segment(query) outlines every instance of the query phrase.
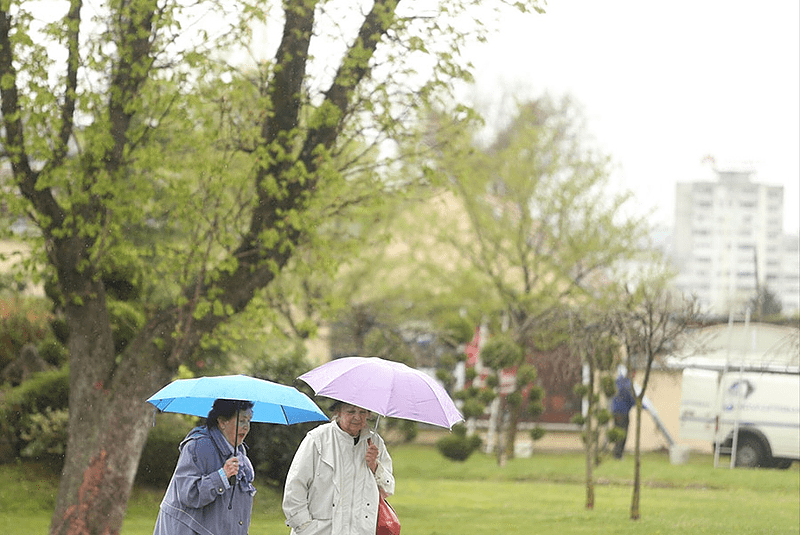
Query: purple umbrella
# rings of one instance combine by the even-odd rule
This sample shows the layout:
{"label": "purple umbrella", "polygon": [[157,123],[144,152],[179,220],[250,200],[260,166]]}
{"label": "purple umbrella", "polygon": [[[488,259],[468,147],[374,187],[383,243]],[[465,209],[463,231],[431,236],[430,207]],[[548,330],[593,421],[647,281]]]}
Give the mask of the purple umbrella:
{"label": "purple umbrella", "polygon": [[328,362],[298,377],[309,385],[318,396],[324,396],[369,410],[382,416],[406,419],[449,428],[464,419],[443,387],[434,379],[422,372],[401,363],[386,360],[376,357],[345,357]]}

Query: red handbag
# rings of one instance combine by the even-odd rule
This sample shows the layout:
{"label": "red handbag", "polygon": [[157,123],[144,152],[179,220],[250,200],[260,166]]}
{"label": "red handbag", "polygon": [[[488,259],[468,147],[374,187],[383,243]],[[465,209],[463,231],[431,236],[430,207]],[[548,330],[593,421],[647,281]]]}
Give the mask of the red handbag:
{"label": "red handbag", "polygon": [[381,497],[379,502],[377,526],[376,535],[399,535],[401,527],[400,522],[395,511],[385,498]]}

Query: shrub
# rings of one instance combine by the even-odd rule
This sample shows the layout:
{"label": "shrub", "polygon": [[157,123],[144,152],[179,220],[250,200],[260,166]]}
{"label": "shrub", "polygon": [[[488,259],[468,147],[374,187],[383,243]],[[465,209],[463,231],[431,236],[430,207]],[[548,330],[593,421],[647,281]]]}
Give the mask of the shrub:
{"label": "shrub", "polygon": [[66,450],[67,434],[69,411],[65,408],[55,410],[47,406],[44,411],[31,414],[27,419],[25,428],[21,430],[20,435],[22,440],[27,443],[20,452],[22,457],[38,459],[47,458],[60,465],[63,461],[63,456]]}
{"label": "shrub", "polygon": [[29,442],[22,437],[23,430],[30,429],[32,414],[45,413],[48,408],[52,411],[68,408],[69,388],[69,368],[66,366],[61,369],[41,372],[32,375],[30,379],[18,386],[8,390],[0,403],[0,436],[10,447],[13,456],[19,457]]}
{"label": "shrub", "polygon": [[395,442],[410,443],[418,436],[419,430],[419,426],[417,422],[410,420],[394,418],[385,418],[379,416],[380,420],[378,424],[379,432],[387,442]]}
{"label": "shrub", "polygon": [[398,428],[401,432],[403,437],[404,442],[408,443],[413,441],[418,435],[418,425],[416,422],[408,420],[400,420],[398,424]]}
{"label": "shrub", "polygon": [[26,381],[20,385],[9,390],[2,404],[12,406],[21,411],[28,413],[43,411],[47,407],[54,409],[67,408],[69,400],[69,367],[65,366],[56,370],[51,370],[35,373]]}
{"label": "shrub", "polygon": [[466,427],[462,424],[453,427],[452,433],[443,437],[437,441],[436,446],[439,452],[447,458],[456,461],[462,462],[469,458],[473,452],[480,447],[482,442],[479,436],[476,435],[466,436]]}
{"label": "shrub", "polygon": [[255,468],[257,477],[267,485],[273,488],[282,489],[285,483],[289,468],[295,453],[306,433],[319,424],[318,422],[294,424],[290,426],[282,425],[256,424],[252,426],[247,438],[246,442],[250,447],[248,455]]}
{"label": "shrub", "polygon": [[40,357],[49,364],[58,367],[60,367],[67,363],[68,359],[68,351],[66,347],[60,343],[54,338],[49,338],[40,343],[38,349]]}
{"label": "shrub", "polygon": [[142,453],[135,480],[137,484],[154,487],[165,488],[168,484],[174,471],[179,455],[179,445],[194,425],[192,418],[175,414],[163,414],[158,417],[157,424],[151,429]]}
{"label": "shrub", "polygon": [[46,300],[26,300],[18,298],[0,300],[0,371],[17,358],[23,346],[29,343],[37,345],[50,334],[49,324],[50,316],[46,308]]}
{"label": "shrub", "polygon": [[546,432],[545,429],[538,425],[536,425],[530,432],[531,439],[534,441],[540,440],[544,436]]}

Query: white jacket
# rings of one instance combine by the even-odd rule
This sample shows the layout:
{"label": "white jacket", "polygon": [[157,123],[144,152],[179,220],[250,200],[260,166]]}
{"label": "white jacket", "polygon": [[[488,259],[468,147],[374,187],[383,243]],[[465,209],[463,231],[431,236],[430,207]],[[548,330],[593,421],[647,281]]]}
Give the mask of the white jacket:
{"label": "white jacket", "polygon": [[[357,443],[333,421],[316,427],[307,434],[297,450],[288,473],[283,500],[283,510],[292,535],[375,535],[379,495],[379,486],[387,496],[393,494],[395,483],[392,471],[392,461],[380,436],[369,430],[363,429]],[[368,439],[378,446],[378,467],[374,475],[365,462]]]}

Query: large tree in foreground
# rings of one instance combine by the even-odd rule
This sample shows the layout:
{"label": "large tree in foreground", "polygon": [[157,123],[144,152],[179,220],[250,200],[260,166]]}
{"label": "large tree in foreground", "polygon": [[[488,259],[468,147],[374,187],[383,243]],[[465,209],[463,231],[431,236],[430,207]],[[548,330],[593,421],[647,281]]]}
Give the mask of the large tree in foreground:
{"label": "large tree in foreground", "polygon": [[[86,5],[80,0],[49,3],[37,13],[38,2],[9,0],[0,3],[0,106],[2,117],[2,164],[12,169],[4,200],[13,214],[25,214],[38,230],[37,257],[53,285],[70,334],[70,412],[67,454],[51,526],[51,534],[118,533],[152,414],[143,400],[166,383],[218,328],[250,307],[292,261],[298,250],[319,251],[319,235],[331,218],[407,183],[358,163],[375,163],[373,145],[408,134],[417,107],[446,94],[451,78],[467,75],[455,61],[464,39],[462,12],[479,3],[459,0],[420,3],[400,0],[353,1],[185,2],[170,0],[111,0]],[[247,41],[250,30],[264,21],[279,21],[265,31],[275,42],[250,50],[252,57],[241,70],[220,60],[227,44]],[[112,313],[122,302],[132,314],[134,332],[123,347],[115,346]],[[536,6],[532,1],[508,2],[524,12]],[[129,291],[124,297],[110,290],[112,282]],[[334,268],[324,257],[316,265]]]}

